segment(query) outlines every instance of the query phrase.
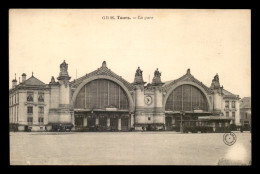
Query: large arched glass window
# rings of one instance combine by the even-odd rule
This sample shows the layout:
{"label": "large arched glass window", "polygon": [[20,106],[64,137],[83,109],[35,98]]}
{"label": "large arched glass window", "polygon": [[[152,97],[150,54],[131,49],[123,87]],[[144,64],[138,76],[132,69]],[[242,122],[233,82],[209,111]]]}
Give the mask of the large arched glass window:
{"label": "large arched glass window", "polygon": [[185,111],[202,110],[206,111],[208,110],[208,106],[206,98],[202,92],[196,87],[191,85],[182,85],[174,89],[174,90],[169,96],[166,103],[165,110],[168,111]]}
{"label": "large arched glass window", "polygon": [[104,79],[97,79],[99,80],[94,80],[84,85],[78,94],[75,101],[75,108],[78,109],[102,109],[110,107],[117,108],[123,110],[124,110],[128,109],[128,99],[126,94],[123,89],[119,85],[112,81]]}

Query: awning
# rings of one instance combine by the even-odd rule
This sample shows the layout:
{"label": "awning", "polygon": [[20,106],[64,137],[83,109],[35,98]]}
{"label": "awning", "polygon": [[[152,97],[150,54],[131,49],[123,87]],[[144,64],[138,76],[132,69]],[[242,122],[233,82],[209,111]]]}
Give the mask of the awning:
{"label": "awning", "polygon": [[109,110],[99,109],[74,109],[75,112],[93,112],[91,111],[96,112],[128,112],[129,114],[129,110],[113,110],[113,107],[112,110],[107,109]]}
{"label": "awning", "polygon": [[[185,114],[192,114],[190,113],[195,114],[211,114],[211,112],[205,111],[200,111],[196,110],[198,111],[185,111]],[[180,111],[165,111],[166,114],[180,114]]]}
{"label": "awning", "polygon": [[204,116],[202,117],[198,117],[199,120],[233,120],[236,119],[232,117],[218,116]]}

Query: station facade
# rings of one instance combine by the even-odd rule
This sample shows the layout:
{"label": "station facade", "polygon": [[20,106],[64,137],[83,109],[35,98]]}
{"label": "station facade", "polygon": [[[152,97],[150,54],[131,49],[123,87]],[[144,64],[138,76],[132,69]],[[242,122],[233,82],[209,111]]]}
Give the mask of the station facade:
{"label": "station facade", "polygon": [[161,81],[161,72],[156,68],[151,84],[146,84],[143,79],[142,70],[138,67],[135,74],[133,84],[127,81],[109,69],[104,61],[100,68],[81,77],[71,81],[68,72],[68,64],[64,61],[60,66],[60,73],[56,81],[53,76],[49,84],[45,84],[32,75],[29,79],[26,79],[26,74],[22,74],[22,82],[18,84],[16,78],[13,81],[12,89],[9,90],[9,102],[10,124],[10,128],[16,128],[20,131],[25,131],[29,128],[31,131],[58,130],[61,126],[73,128],[71,130],[90,130],[94,127],[98,127],[99,131],[130,131],[134,130],[139,131],[144,129],[155,130],[179,130],[181,126],[210,126],[216,129],[220,127],[227,127],[231,124],[240,125],[239,97],[224,89],[220,84],[218,74],[213,78],[211,86],[208,87],[198,80],[191,74],[190,69],[181,77],[175,80],[164,82]]}

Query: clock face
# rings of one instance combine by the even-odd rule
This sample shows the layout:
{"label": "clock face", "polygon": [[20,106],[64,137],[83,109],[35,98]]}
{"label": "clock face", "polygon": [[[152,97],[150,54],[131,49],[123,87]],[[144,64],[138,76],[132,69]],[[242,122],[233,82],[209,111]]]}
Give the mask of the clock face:
{"label": "clock face", "polygon": [[145,99],[145,103],[148,105],[152,103],[152,97],[150,96],[146,96]]}

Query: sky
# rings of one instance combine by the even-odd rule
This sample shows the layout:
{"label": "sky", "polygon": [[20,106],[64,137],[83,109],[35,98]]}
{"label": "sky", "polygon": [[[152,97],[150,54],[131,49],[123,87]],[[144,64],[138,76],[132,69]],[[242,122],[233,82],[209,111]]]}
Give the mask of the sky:
{"label": "sky", "polygon": [[214,76],[218,73],[220,84],[227,90],[243,98],[251,95],[251,10],[203,10],[157,9],[54,9],[10,9],[9,14],[9,87],[12,88],[12,81],[16,76],[17,82],[23,73],[27,73],[27,80],[32,74],[46,84],[50,82],[52,75],[57,80],[60,71],[59,66],[65,60],[68,64],[68,70],[71,80],[78,78],[101,67],[103,61],[106,61],[108,68],[125,79],[130,83],[134,81],[135,72],[139,65],[143,73],[144,81],[151,82],[156,68],[162,73],[161,77],[162,81],[174,80],[184,75],[189,67],[193,76],[209,87]]}

